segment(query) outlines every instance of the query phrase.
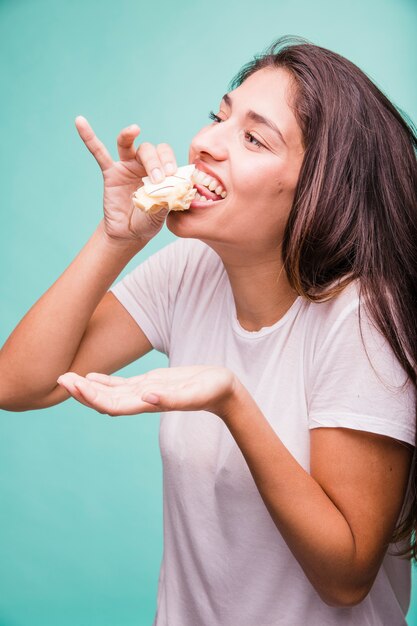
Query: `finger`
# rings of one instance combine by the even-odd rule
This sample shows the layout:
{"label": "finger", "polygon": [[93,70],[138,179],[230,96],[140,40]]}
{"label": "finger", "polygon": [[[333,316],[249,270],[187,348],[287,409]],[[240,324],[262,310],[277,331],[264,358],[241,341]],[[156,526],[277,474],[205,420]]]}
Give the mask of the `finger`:
{"label": "finger", "polygon": [[182,410],[181,400],[178,405],[178,395],[175,391],[160,388],[154,385],[145,391],[144,390],[140,396],[142,401],[162,411],[168,411],[175,410],[178,406],[178,410]]}
{"label": "finger", "polygon": [[115,389],[111,389],[95,382],[91,382],[86,379],[81,379],[74,383],[79,389],[86,401],[92,405],[98,412],[107,414],[111,416],[132,415],[146,412],[150,412],[150,407],[139,398],[137,394],[130,390],[125,389],[121,394]]}
{"label": "finger", "polygon": [[173,151],[170,145],[166,143],[162,143],[157,145],[157,152],[165,173],[168,176],[175,174],[175,173],[178,168],[175,156]]}
{"label": "finger", "polygon": [[141,400],[150,404],[162,411],[185,410],[201,410],[201,399],[198,386],[193,383],[187,383],[178,387],[173,387],[169,388],[166,386],[162,387],[155,385],[150,385],[141,393]]}
{"label": "finger", "polygon": [[[59,377],[57,382],[66,388],[72,395],[77,394],[79,395],[79,388],[75,386],[80,382],[82,383],[87,379],[74,372],[67,372]],[[109,385],[105,385],[100,382],[91,381],[91,383],[97,391],[109,392]],[[78,397],[75,398],[78,399]]]}
{"label": "finger", "polygon": [[63,374],[58,377],[57,381],[59,384],[63,384],[65,386],[69,385],[71,386],[75,379],[79,377],[79,374],[78,374],[74,372],[70,371]]}
{"label": "finger", "polygon": [[110,398],[110,397],[114,398],[131,393],[130,389],[126,383],[126,380],[124,380],[124,384],[120,383],[116,386],[112,386],[95,380],[92,380],[88,378],[79,377],[73,381],[73,385],[83,384],[87,384],[89,389],[94,390],[98,393],[101,393],[101,397]]}
{"label": "finger", "polygon": [[117,141],[117,145],[119,156],[121,161],[125,161],[135,159],[136,151],[134,145],[134,141],[140,133],[140,129],[138,125],[134,124],[122,130],[118,136]]}
{"label": "finger", "polygon": [[74,385],[73,383],[67,382],[59,382],[59,383],[70,395],[72,397],[80,403],[88,407],[89,408],[95,408],[86,402],[81,393]]}
{"label": "finger", "polygon": [[74,386],[78,389],[83,398],[92,408],[101,413],[112,414],[113,404],[113,399],[97,389],[97,384],[92,383],[85,379],[81,379],[74,382]]}
{"label": "finger", "polygon": [[91,372],[86,375],[87,380],[95,381],[104,385],[111,386],[118,386],[127,382],[127,378],[115,376],[111,376],[101,373]]}
{"label": "finger", "polygon": [[155,146],[147,142],[140,145],[136,153],[136,158],[139,163],[143,165],[148,175],[153,183],[158,183],[163,181],[165,177],[163,166],[160,160]]}
{"label": "finger", "polygon": [[112,165],[113,161],[107,149],[95,134],[92,128],[84,116],[78,116],[75,120],[76,127],[81,138],[90,152],[91,152],[98,163],[103,172]]}
{"label": "finger", "polygon": [[149,376],[149,374],[143,374],[127,378],[125,377],[102,374],[104,373],[91,372],[86,375],[86,378],[90,381],[104,386],[105,387],[115,387],[120,393],[121,391],[131,393],[129,389],[132,386],[136,386],[140,383],[143,383]]}
{"label": "finger", "polygon": [[152,392],[145,392],[142,396],[143,401],[153,405],[159,405],[161,401],[161,398],[159,394]]}

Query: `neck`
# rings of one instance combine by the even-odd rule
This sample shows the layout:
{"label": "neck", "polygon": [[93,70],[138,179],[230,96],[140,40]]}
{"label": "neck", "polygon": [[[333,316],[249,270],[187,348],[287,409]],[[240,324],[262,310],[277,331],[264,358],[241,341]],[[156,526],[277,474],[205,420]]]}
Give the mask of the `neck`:
{"label": "neck", "polygon": [[256,331],[264,327],[271,326],[283,317],[296,299],[298,295],[289,283],[281,259],[281,249],[276,249],[268,255],[245,251],[238,253],[236,251],[211,245],[222,260],[229,279],[233,294],[238,321],[245,330]]}

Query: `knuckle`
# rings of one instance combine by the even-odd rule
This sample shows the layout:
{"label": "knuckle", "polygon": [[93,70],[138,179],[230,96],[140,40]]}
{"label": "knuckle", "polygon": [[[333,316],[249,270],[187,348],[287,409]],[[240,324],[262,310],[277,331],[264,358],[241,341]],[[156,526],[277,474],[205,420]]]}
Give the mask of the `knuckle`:
{"label": "knuckle", "polygon": [[154,151],[155,149],[155,148],[152,144],[148,142],[143,142],[145,143],[141,143],[139,147],[139,151],[143,153],[143,152],[147,152]]}
{"label": "knuckle", "polygon": [[173,151],[167,144],[160,144],[157,146],[157,150],[158,154],[163,161],[171,161],[175,162],[175,159]]}
{"label": "knuckle", "polygon": [[117,144],[120,145],[124,145],[127,143],[131,143],[130,139],[125,133],[124,135],[123,131],[118,135],[117,140]]}
{"label": "knuckle", "polygon": [[141,144],[138,150],[138,154],[143,163],[146,164],[146,169],[150,170],[156,167],[160,167],[160,161],[157,152],[155,148],[152,144]]}
{"label": "knuckle", "polygon": [[83,140],[88,149],[92,150],[91,149],[98,141],[97,137],[93,134],[92,135],[86,136],[83,137]]}

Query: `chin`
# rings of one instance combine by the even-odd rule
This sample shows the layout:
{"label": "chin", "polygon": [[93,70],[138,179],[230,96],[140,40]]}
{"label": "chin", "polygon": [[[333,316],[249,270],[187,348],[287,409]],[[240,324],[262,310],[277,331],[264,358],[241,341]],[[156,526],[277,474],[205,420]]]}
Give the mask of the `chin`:
{"label": "chin", "polygon": [[186,215],[186,211],[182,212],[170,212],[166,219],[166,226],[170,232],[171,232],[176,236],[182,238],[199,238],[198,231],[202,232],[200,227],[197,232],[197,228],[190,224],[189,216]]}

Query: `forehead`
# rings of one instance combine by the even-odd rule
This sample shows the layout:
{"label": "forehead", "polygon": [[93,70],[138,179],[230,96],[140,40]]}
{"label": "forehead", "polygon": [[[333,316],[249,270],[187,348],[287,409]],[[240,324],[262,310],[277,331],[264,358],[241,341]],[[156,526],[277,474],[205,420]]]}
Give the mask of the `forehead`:
{"label": "forehead", "polygon": [[283,68],[264,68],[255,72],[246,79],[241,85],[231,92],[234,101],[240,102],[249,101],[251,106],[256,105],[268,107],[271,111],[278,108],[288,107],[289,109],[292,104],[295,83],[291,74]]}

